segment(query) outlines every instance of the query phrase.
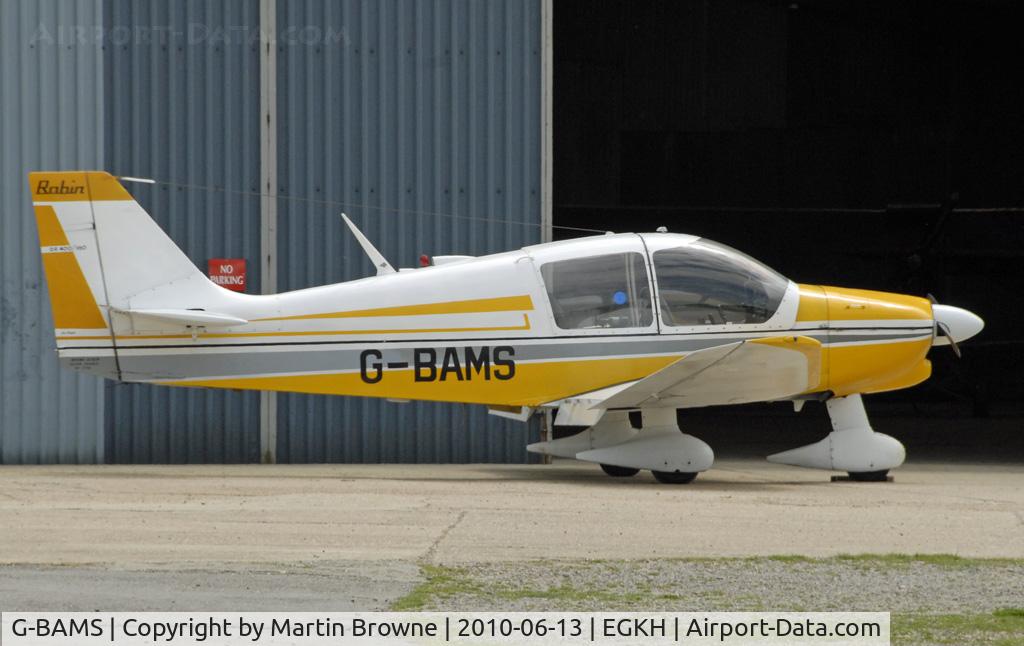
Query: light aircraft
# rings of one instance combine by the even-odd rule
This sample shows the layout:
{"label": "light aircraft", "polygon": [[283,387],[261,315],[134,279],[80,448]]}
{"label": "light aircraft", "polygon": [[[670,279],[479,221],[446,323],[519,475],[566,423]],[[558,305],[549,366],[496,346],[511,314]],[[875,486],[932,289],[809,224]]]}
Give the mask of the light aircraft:
{"label": "light aircraft", "polygon": [[192,263],[114,177],[102,171],[32,172],[29,178],[53,313],[58,354],[64,366],[118,380],[176,386],[262,390],[483,404],[494,414],[524,420],[538,408],[557,408],[554,425],[587,427],[576,435],[530,445],[529,451],[597,463],[611,476],[630,476],[645,468],[663,483],[685,483],[712,466],[714,453],[705,442],[679,430],[676,409],[763,401],[825,401],[833,429],[821,441],[770,456],[772,462],[846,472],[855,480],[878,480],[905,460],[902,443],[871,428],[861,395],[910,387],[930,377],[929,348],[956,344],[979,333],[984,322],[971,312],[914,296],[794,283],[739,251],[699,237],[665,232],[608,234],[537,245],[482,257],[436,256],[431,266],[397,271],[346,218],[346,222],[376,267],[376,277],[271,295],[240,294],[215,285]]}

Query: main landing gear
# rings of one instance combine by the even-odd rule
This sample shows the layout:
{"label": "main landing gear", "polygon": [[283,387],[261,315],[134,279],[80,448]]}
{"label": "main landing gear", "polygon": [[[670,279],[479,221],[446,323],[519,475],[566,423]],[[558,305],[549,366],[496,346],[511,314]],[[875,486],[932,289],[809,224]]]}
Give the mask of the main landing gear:
{"label": "main landing gear", "polygon": [[[578,434],[556,440],[528,445],[528,451],[596,463],[610,477],[623,478],[635,476],[641,470],[650,470],[657,481],[666,484],[685,484],[693,481],[699,473],[710,468],[714,460],[713,450],[702,440],[682,432],[677,424],[675,408],[642,409],[642,430],[632,427],[627,411],[608,410],[597,423]],[[900,466],[905,461],[905,449],[898,440],[872,430],[859,393],[827,400],[826,404],[833,430],[819,442],[769,456],[770,462],[835,471],[847,471],[849,480],[859,482],[885,482],[890,469]]]}
{"label": "main landing gear", "polygon": [[556,440],[528,445],[527,449],[532,452],[597,463],[607,475],[618,478],[635,476],[641,470],[650,470],[658,482],[669,484],[683,484],[691,482],[699,472],[709,469],[714,462],[714,454],[710,447],[698,438],[683,433],[678,427],[675,409],[642,409],[642,431],[631,426],[628,411],[608,410],[596,424],[578,434]]}
{"label": "main landing gear", "polygon": [[[652,470],[652,474],[657,481],[664,484],[687,484],[693,481],[699,475],[695,472],[670,472],[666,471]],[[641,469],[607,464],[601,464],[600,467],[608,476],[619,478],[630,477],[637,475]]]}

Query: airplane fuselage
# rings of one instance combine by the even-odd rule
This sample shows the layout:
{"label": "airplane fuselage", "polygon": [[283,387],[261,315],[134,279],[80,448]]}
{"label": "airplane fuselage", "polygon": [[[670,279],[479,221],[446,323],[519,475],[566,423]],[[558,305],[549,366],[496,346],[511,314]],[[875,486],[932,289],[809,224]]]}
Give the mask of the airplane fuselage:
{"label": "airplane fuselage", "polygon": [[[644,377],[694,351],[737,340],[793,334],[813,338],[823,345],[820,380],[809,392],[876,392],[912,386],[930,376],[927,354],[935,329],[928,300],[895,294],[787,283],[777,310],[762,322],[750,323],[714,319],[688,325],[669,325],[660,310],[665,304],[650,257],[656,250],[689,245],[695,238],[676,234],[619,234],[529,247],[515,251],[276,295],[258,296],[224,291],[213,304],[191,298],[189,307],[214,309],[246,320],[246,324],[223,328],[183,327],[156,320],[113,313],[113,337],[80,330],[57,332],[61,356],[72,367],[83,367],[124,380],[176,385],[463,402],[509,406],[533,406]],[[656,297],[650,300],[651,317],[632,326],[595,321],[573,330],[559,327],[541,269],[549,263],[583,257],[607,257],[633,253],[643,260],[636,282]],[[149,303],[145,294],[131,300],[132,309],[167,306],[167,293]],[[77,357],[95,353],[97,342],[109,345],[109,360],[82,362]]]}

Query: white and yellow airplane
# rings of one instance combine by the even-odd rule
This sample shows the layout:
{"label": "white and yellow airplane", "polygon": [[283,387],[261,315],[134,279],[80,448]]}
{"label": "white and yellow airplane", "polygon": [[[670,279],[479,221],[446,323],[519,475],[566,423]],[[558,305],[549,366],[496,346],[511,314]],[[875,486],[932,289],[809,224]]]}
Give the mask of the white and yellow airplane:
{"label": "white and yellow airplane", "polygon": [[[436,256],[431,267],[396,271],[346,218],[347,222],[378,270],[375,277],[273,295],[249,295],[229,291],[212,283],[153,221],[116,178],[101,171],[31,173],[29,179],[52,306],[58,354],[64,366],[118,380],[176,386],[263,390],[484,404],[495,414],[525,420],[536,408],[556,407],[555,425],[588,427],[577,435],[528,446],[530,451],[598,463],[611,476],[628,476],[649,468],[660,482],[685,483],[713,465],[713,452],[705,442],[679,431],[676,409],[764,401],[824,400],[834,428],[822,441],[770,456],[773,462],[848,472],[857,480],[882,479],[905,460],[904,447],[894,438],[872,431],[860,395],[910,387],[930,377],[929,348],[968,339],[981,331],[984,322],[971,312],[913,296],[794,283],[741,252],[696,236],[665,233],[604,235],[538,245],[483,257]],[[640,411],[639,424],[630,423],[631,411]]]}

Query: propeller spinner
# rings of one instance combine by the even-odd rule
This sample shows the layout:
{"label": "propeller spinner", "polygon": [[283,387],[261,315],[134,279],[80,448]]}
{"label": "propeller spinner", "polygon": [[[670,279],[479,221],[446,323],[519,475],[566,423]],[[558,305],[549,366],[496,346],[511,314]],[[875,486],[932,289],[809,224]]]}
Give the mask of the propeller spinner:
{"label": "propeller spinner", "polygon": [[[965,309],[953,306],[939,304],[933,295],[929,294],[928,298],[932,303],[932,310],[937,330],[932,345],[949,345],[959,359],[961,352],[958,344],[978,334],[984,327],[984,319]],[[941,336],[937,333],[941,332]]]}

